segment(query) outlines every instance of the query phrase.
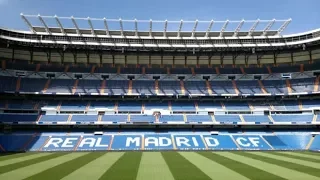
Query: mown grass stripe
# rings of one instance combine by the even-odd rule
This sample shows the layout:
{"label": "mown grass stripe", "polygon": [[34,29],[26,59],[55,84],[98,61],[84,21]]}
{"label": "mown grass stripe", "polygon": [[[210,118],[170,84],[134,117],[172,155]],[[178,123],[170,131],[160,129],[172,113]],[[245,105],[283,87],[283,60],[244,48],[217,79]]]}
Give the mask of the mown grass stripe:
{"label": "mown grass stripe", "polygon": [[143,152],[137,177],[137,180],[174,180],[174,178],[169,169],[167,165],[160,152]]}
{"label": "mown grass stripe", "polygon": [[58,165],[71,160],[79,157],[82,156],[88,153],[70,153],[58,152],[60,153],[55,153],[61,156],[51,159],[47,159],[42,162],[41,162],[27,166],[26,167],[13,170],[7,173],[2,174],[0,175],[0,179],[20,180],[31,176],[41,172]]}
{"label": "mown grass stripe", "polygon": [[269,180],[271,179],[284,180],[285,178],[280,177],[274,174],[272,174],[264,170],[250,164],[238,160],[228,156],[231,154],[227,154],[222,152],[215,152],[217,153],[209,152],[199,152],[199,154],[213,161],[214,161],[227,168],[242,175],[243,176],[253,180],[257,179],[262,180]]}
{"label": "mown grass stripe", "polygon": [[93,180],[98,179],[125,153],[123,152],[109,152],[100,157],[93,161],[92,161],[84,166],[83,166],[62,179],[63,180]]}
{"label": "mown grass stripe", "polygon": [[50,159],[52,159],[61,156],[60,154],[56,153],[53,153],[49,154],[37,154],[42,156],[35,157],[31,159],[26,160],[12,164],[10,164],[3,166],[0,167],[0,174],[6,173],[14,170],[28,166],[34,164]]}
{"label": "mown grass stripe", "polygon": [[[254,152],[256,153],[250,152],[237,152],[237,154],[240,154],[246,157],[248,157],[262,161],[272,164],[277,165],[280,167],[284,167],[288,169],[294,170],[294,171],[303,173],[306,175],[308,174],[312,176],[313,178],[310,179],[315,179],[317,178],[315,177],[320,177],[320,173],[319,169],[314,168],[305,166],[299,164],[293,163],[286,161],[263,156],[261,155],[257,155],[260,153],[258,152]],[[306,179],[306,178],[302,176],[300,179]],[[316,179],[320,179],[320,178],[318,178]],[[292,173],[291,175],[293,175]],[[294,179],[294,176],[293,177]]]}
{"label": "mown grass stripe", "polygon": [[[301,179],[306,180],[319,180],[320,178],[303,173],[290,169],[287,168],[280,165],[267,162],[264,161],[258,158],[253,158],[249,156],[244,155],[248,155],[243,152],[220,152],[219,154],[231,159],[232,159],[245,164],[256,168],[267,172],[274,175],[278,176],[280,178],[277,178],[269,177],[270,180],[282,178],[282,179],[301,180]],[[242,171],[249,173],[257,173],[254,171],[246,171],[245,169]],[[268,179],[268,176],[264,178]]]}
{"label": "mown grass stripe", "polygon": [[293,152],[281,151],[281,153],[294,155],[296,156],[310,158],[318,160],[320,160],[320,156],[316,155],[318,153],[308,154],[310,153],[300,152]]}
{"label": "mown grass stripe", "polygon": [[142,152],[126,152],[123,156],[108,169],[100,178],[102,180],[135,180],[137,176],[140,162],[141,160]]}
{"label": "mown grass stripe", "polygon": [[[206,157],[207,156],[199,155],[202,153],[190,152],[180,152],[181,155],[196,166],[211,178],[214,179],[229,179],[244,180],[248,180],[250,179],[246,177],[218,163],[211,159]],[[214,155],[213,154],[209,152],[205,152],[210,154]]]}
{"label": "mown grass stripe", "polygon": [[273,152],[271,153],[277,155],[290,158],[297,159],[305,161],[313,162],[318,163],[320,163],[320,157],[319,159],[308,157],[304,157],[297,154],[291,154],[280,152]]}
{"label": "mown grass stripe", "polygon": [[312,168],[320,169],[320,163],[310,162],[311,161],[300,160],[296,158],[290,158],[280,155],[276,155],[272,153],[260,152],[256,152],[255,154],[266,157],[278,160],[280,160],[292,163],[301,165]]}
{"label": "mown grass stripe", "polygon": [[1,154],[0,152],[0,162],[3,161],[11,159],[20,158],[26,156],[28,156],[33,154],[35,153],[7,153]]}
{"label": "mown grass stripe", "polygon": [[26,180],[43,179],[50,180],[61,179],[81,167],[98,158],[102,156],[105,152],[92,152],[74,159],[66,162],[59,165],[46,170],[34,175],[27,178],[26,179]]}
{"label": "mown grass stripe", "polygon": [[25,156],[24,156],[17,158],[9,159],[1,161],[0,162],[0,169],[2,165],[3,166],[4,166],[17,163],[24,161],[30,160],[40,157],[46,156],[51,154],[53,153],[39,153],[37,154],[32,154]]}
{"label": "mown grass stripe", "polygon": [[197,179],[202,180],[211,180],[211,178],[203,172],[197,167],[193,164],[188,161],[187,159],[182,156],[177,152],[161,152],[162,155],[166,162],[166,163],[170,170],[175,180],[193,180]]}
{"label": "mown grass stripe", "polygon": [[310,151],[300,151],[296,153],[310,154],[308,155],[320,156],[320,152]]}

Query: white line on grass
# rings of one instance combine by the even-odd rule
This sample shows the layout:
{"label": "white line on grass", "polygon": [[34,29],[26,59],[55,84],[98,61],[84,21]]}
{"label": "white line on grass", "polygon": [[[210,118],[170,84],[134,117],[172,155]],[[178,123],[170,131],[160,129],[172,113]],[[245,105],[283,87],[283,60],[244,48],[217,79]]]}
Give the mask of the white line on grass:
{"label": "white line on grass", "polygon": [[55,158],[45,161],[31,165],[21,168],[5,173],[0,175],[0,179],[7,180],[5,179],[15,180],[19,180],[27,178],[34,175],[51,168],[64,163],[80,157],[84,155],[89,154],[87,152],[85,153],[72,153],[68,154]]}
{"label": "white line on grass", "polygon": [[248,178],[224,166],[212,160],[205,157],[194,152],[178,152],[189,161],[196,166],[207,175],[212,179],[228,179],[245,180],[249,180]]}
{"label": "white line on grass", "polygon": [[76,180],[74,179],[81,180],[90,180],[99,179],[115,162],[125,153],[123,152],[109,152],[93,161],[78,169],[62,179],[63,180]]}
{"label": "white line on grass", "polygon": [[174,180],[174,178],[168,166],[162,156],[160,152],[143,152],[141,160],[137,177],[137,180]]}
{"label": "white line on grass", "polygon": [[273,164],[254,159],[240,155],[228,152],[217,152],[216,154],[226,157],[231,159],[248,165],[262,170],[275,175],[286,179],[295,180],[320,180],[320,178],[304,173],[293,170],[283,167]]}

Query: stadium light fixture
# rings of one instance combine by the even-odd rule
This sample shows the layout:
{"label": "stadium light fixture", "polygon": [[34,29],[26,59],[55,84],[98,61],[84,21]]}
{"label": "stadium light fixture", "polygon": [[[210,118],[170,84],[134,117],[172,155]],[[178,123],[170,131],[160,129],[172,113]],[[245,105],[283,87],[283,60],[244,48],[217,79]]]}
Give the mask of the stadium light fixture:
{"label": "stadium light fixture", "polygon": [[164,34],[163,32],[164,37],[168,37],[166,35],[168,22],[169,21],[165,20],[164,29]]}
{"label": "stadium light fixture", "polygon": [[21,14],[20,14],[22,18],[29,28],[31,32],[34,32],[32,33],[36,34],[36,32],[34,28],[29,21],[24,15],[22,12]]}
{"label": "stadium light fixture", "polygon": [[38,14],[38,18],[39,20],[45,28],[46,32],[51,35],[51,31],[49,29],[47,25],[43,19],[40,14]]}
{"label": "stadium light fixture", "polygon": [[233,35],[234,37],[238,36],[238,33],[241,29],[245,21],[246,20],[242,20],[239,24],[235,30]]}
{"label": "stadium light fixture", "polygon": [[183,25],[183,20],[181,20],[179,26],[178,32],[177,33],[177,37],[180,37],[181,30]]}
{"label": "stadium light fixture", "polygon": [[198,20],[196,20],[192,31],[192,36],[190,37],[194,37],[198,24]]}
{"label": "stadium light fixture", "polygon": [[80,30],[76,21],[72,15],[71,18],[71,19],[76,29],[77,34],[80,35],[81,35]]}
{"label": "stadium light fixture", "polygon": [[61,33],[64,33],[62,34],[66,35],[66,33],[61,22],[60,21],[57,15],[54,16],[54,17],[60,29]]}
{"label": "stadium light fixture", "polygon": [[229,23],[229,20],[227,20],[226,22],[225,20],[224,26],[223,24],[222,28],[220,32],[220,35],[218,36],[223,37],[223,35]]}
{"label": "stadium light fixture", "polygon": [[152,19],[150,19],[149,24],[149,35],[151,38],[152,34]]}
{"label": "stadium light fixture", "polygon": [[205,37],[208,37],[213,25],[214,21],[212,20],[211,20],[206,32]]}
{"label": "stadium light fixture", "polygon": [[91,21],[90,17],[86,18],[88,19],[88,23],[91,29],[91,34],[95,36],[96,36],[96,33],[95,33],[93,25]]}
{"label": "stadium light fixture", "polygon": [[275,23],[276,21],[274,18],[273,20],[269,22],[269,23],[265,28],[263,31],[263,36],[266,36],[267,34],[267,33]]}
{"label": "stadium light fixture", "polygon": [[260,22],[260,19],[257,19],[257,20],[252,26],[249,31],[248,36],[252,36],[253,33]]}
{"label": "stadium light fixture", "polygon": [[106,31],[106,35],[109,36],[110,36],[110,34],[108,26],[107,19],[105,18],[103,18],[104,24]]}

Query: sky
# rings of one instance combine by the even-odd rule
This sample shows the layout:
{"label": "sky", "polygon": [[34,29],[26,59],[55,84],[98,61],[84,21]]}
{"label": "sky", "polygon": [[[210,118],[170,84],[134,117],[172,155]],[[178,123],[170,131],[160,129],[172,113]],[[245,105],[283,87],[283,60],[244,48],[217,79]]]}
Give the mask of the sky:
{"label": "sky", "polygon": [[[107,0],[0,0],[0,27],[28,30],[28,28],[21,18],[20,13],[35,15],[52,16],[57,15],[61,17],[71,17],[69,16],[88,18],[86,17],[96,18],[121,19],[156,20],[166,20],[180,21],[181,19],[185,21],[197,20],[209,21],[212,19],[217,21],[230,20],[251,20],[262,19],[266,20],[277,19],[287,19],[292,18],[292,21],[283,33],[284,34],[298,33],[315,29],[320,28],[320,0],[267,0],[263,1],[259,0],[117,0],[113,1]],[[177,31],[180,23],[173,23],[168,25],[168,31]],[[184,23],[182,30],[189,31],[193,29],[194,23]],[[153,30],[163,31],[163,23],[153,23]],[[125,31],[134,29],[134,23],[125,22],[124,26]],[[199,23],[197,30],[202,31],[207,29],[209,23]],[[118,22],[110,22],[110,29],[117,30],[120,26]],[[93,22],[95,28],[99,29],[103,28],[103,22],[97,21]],[[88,28],[89,26],[87,22],[78,20],[80,28]],[[139,30],[148,30],[148,23],[143,23],[139,24]],[[222,24],[217,23],[213,26],[212,31],[221,30]],[[63,20],[62,24],[66,27],[73,27],[71,21]],[[30,21],[33,25],[41,25],[37,18],[31,18]],[[53,19],[45,19],[50,26],[57,26]],[[227,30],[233,31],[238,25],[233,23],[228,26]],[[245,23],[242,30],[249,30],[253,23]],[[256,30],[262,30],[267,23],[260,23]],[[273,29],[276,30],[281,26],[281,23],[276,23]]]}

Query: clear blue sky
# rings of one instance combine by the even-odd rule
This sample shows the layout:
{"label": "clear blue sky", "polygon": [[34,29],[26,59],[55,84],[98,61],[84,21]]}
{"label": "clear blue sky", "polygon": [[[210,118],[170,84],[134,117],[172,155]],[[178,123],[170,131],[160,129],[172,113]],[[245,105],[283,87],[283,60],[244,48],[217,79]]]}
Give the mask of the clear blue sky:
{"label": "clear blue sky", "polygon": [[[55,15],[61,16],[90,17],[104,18],[103,17],[116,19],[120,18],[125,19],[134,19],[134,18],[146,20],[150,19],[159,20],[181,20],[193,20],[197,19],[202,20],[224,20],[228,19],[233,20],[239,20],[243,19],[253,20],[258,18],[263,19],[285,19],[292,18],[293,20],[284,34],[295,33],[320,28],[320,0],[225,0],[132,0],[116,0],[112,1],[108,0],[0,0],[0,26],[19,29],[28,29],[20,17],[20,13],[28,14]],[[176,30],[178,25],[171,25],[168,30]],[[156,26],[155,24],[154,29],[163,30],[163,25]],[[204,29],[209,25],[199,25],[199,29]],[[183,30],[190,30],[192,25],[189,27],[186,25]],[[229,30],[235,29],[236,25],[230,25]],[[94,24],[96,28],[101,28],[96,21]],[[214,28],[213,30],[220,29],[221,25]],[[144,31],[147,26],[140,26]],[[129,24],[124,27],[131,29]],[[37,26],[36,19],[32,20]],[[250,25],[247,25],[244,29],[248,29]],[[50,25],[54,23],[49,21]],[[82,26],[81,22],[78,23]]]}

